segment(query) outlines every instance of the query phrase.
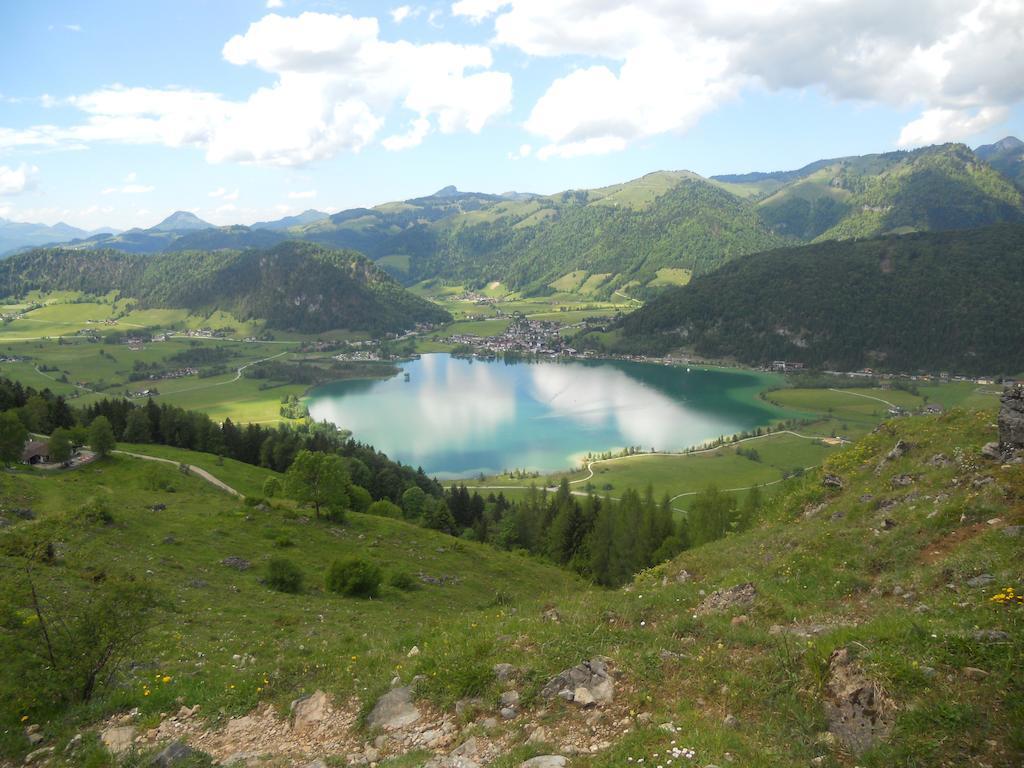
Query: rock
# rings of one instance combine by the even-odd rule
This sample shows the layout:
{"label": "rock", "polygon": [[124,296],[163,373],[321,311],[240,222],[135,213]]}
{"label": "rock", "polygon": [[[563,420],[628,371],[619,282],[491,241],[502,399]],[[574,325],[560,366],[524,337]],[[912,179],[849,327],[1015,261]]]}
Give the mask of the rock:
{"label": "rock", "polygon": [[155,503],[148,508],[154,512],[158,512],[165,511],[167,508],[165,504],[161,503]]}
{"label": "rock", "polygon": [[823,478],[821,483],[823,487],[837,490],[841,490],[844,488],[844,484],[842,480],[839,476],[832,474],[826,474]]}
{"label": "rock", "polygon": [[72,739],[70,739],[64,749],[64,753],[73,753],[80,747],[83,741],[83,735],[79,733],[75,735]]}
{"label": "rock", "polygon": [[738,607],[745,607],[753,604],[757,595],[757,588],[751,583],[744,583],[727,589],[715,591],[700,604],[695,611],[698,616]]}
{"label": "rock", "polygon": [[549,621],[557,623],[561,622],[561,616],[557,609],[552,607],[545,610],[542,615],[543,619]]}
{"label": "rock", "polygon": [[723,725],[727,728],[734,729],[738,729],[740,725],[739,719],[735,715],[731,714],[727,714],[723,721]]}
{"label": "rock", "polygon": [[367,718],[366,722],[368,729],[381,728],[388,730],[399,729],[416,722],[421,718],[421,714],[413,702],[412,689],[409,685],[393,689],[380,698]]}
{"label": "rock", "polygon": [[987,629],[989,630],[978,630],[972,633],[972,638],[977,641],[984,642],[1007,642],[1011,638],[1007,632],[999,630]]}
{"label": "rock", "polygon": [[364,756],[368,762],[373,763],[378,762],[380,758],[380,754],[378,750],[371,746],[369,746],[364,749]]}
{"label": "rock", "polygon": [[902,474],[892,478],[890,482],[893,488],[905,487],[914,484],[914,478],[910,475],[906,474]]}
{"label": "rock", "polygon": [[516,708],[512,707],[502,707],[499,713],[503,719],[507,720],[511,720],[516,717],[518,713]]}
{"label": "rock", "polygon": [[559,755],[545,755],[532,758],[521,763],[518,768],[564,768],[568,763],[567,757]]}
{"label": "rock", "polygon": [[506,682],[513,678],[517,674],[517,669],[512,664],[504,663],[499,663],[494,665],[493,672],[496,678],[501,682]]}
{"label": "rock", "polygon": [[105,729],[100,735],[101,741],[108,751],[115,755],[121,755],[129,751],[132,746],[135,734],[135,726],[117,726]]}
{"label": "rock", "polygon": [[[598,659],[593,659],[566,670],[553,678],[545,685],[540,694],[542,698],[550,700],[557,696],[568,701],[573,701],[581,706],[601,705],[610,703],[614,696],[614,682],[610,675],[604,662]],[[585,691],[582,703],[578,697],[581,691]]]}
{"label": "rock", "polygon": [[972,680],[979,681],[989,676],[988,672],[979,668],[973,667],[965,667],[961,670],[965,677]]}
{"label": "rock", "polygon": [[452,756],[473,758],[479,753],[479,744],[476,736],[472,736],[452,751]]}
{"label": "rock", "polygon": [[491,717],[489,718],[485,718],[482,722],[483,727],[488,730],[493,730],[499,727],[499,721],[495,718]]}
{"label": "rock", "polygon": [[1024,448],[1024,385],[1018,384],[1006,388],[1000,398],[1000,408],[998,419],[999,448],[1002,454],[1007,457]]}
{"label": "rock", "polygon": [[891,450],[887,453],[885,457],[887,461],[895,461],[909,453],[912,446],[904,440],[900,439]]}
{"label": "rock", "polygon": [[415,645],[407,652],[407,658],[414,658],[420,654],[420,649]]}
{"label": "rock", "polygon": [[596,701],[589,688],[581,686],[574,689],[573,702],[579,706],[584,708],[595,705]]}
{"label": "rock", "polygon": [[1002,529],[1002,535],[1013,538],[1020,538],[1024,532],[1024,525],[1015,525],[1013,526],[1007,526]]}
{"label": "rock", "polygon": [[291,702],[290,709],[292,730],[296,732],[305,731],[326,719],[330,706],[327,694],[319,689],[311,695],[299,698]]}
{"label": "rock", "polygon": [[327,763],[322,759],[318,758],[306,764],[302,768],[328,768]]}
{"label": "rock", "polygon": [[502,707],[514,707],[518,706],[520,699],[519,692],[512,690],[514,691],[507,691],[502,693],[500,697],[500,703]]}
{"label": "rock", "polygon": [[984,573],[966,580],[966,585],[973,588],[978,588],[987,586],[994,583],[995,579],[991,574]]}
{"label": "rock", "polygon": [[247,570],[251,567],[251,563],[246,559],[236,556],[229,556],[221,561],[221,564],[225,566],[239,571],[243,571]]}
{"label": "rock", "polygon": [[640,712],[636,717],[636,721],[638,725],[647,726],[652,722],[652,714],[649,712]]}
{"label": "rock", "polygon": [[999,461],[1003,458],[999,442],[988,442],[981,448],[980,452],[983,457],[993,460]]}
{"label": "rock", "polygon": [[665,649],[661,649],[658,654],[660,659],[664,661],[676,660],[682,658],[681,654]]}
{"label": "rock", "polygon": [[830,731],[842,744],[856,754],[863,752],[888,736],[893,726],[893,705],[875,683],[867,678],[844,647],[833,652],[829,660],[825,707]]}
{"label": "rock", "polygon": [[40,730],[39,724],[32,724],[25,729],[25,735],[31,746],[36,746],[44,741],[44,737]]}
{"label": "rock", "polygon": [[259,726],[258,721],[251,715],[244,716],[230,719],[225,726],[225,730],[228,735],[240,735],[258,728]]}
{"label": "rock", "polygon": [[932,456],[927,463],[934,467],[944,468],[945,467],[952,466],[954,462],[953,463],[945,453],[939,453]]}
{"label": "rock", "polygon": [[196,752],[182,741],[175,741],[170,744],[160,752],[150,761],[150,765],[159,768],[167,768],[190,759]]}
{"label": "rock", "polygon": [[749,618],[746,614],[742,614],[733,617],[730,622],[732,626],[741,626],[745,625],[749,623]]}
{"label": "rock", "polygon": [[30,765],[46,758],[53,754],[56,749],[52,746],[48,746],[32,751],[25,757],[24,762],[25,765]]}

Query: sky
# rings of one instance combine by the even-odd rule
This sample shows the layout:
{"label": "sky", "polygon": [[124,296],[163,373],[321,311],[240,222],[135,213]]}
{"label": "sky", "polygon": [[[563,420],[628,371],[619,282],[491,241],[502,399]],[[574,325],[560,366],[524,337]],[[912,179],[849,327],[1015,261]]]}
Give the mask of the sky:
{"label": "sky", "polygon": [[215,224],[250,223],[314,209],[328,212],[425,195],[451,184],[471,192],[549,192],[614,184],[658,169],[688,169],[704,175],[794,169],[820,158],[905,149],[948,141],[980,144],[1024,133],[1024,0],[621,0],[425,0],[417,3],[344,0],[78,0],[0,1],[0,218],[88,228],[151,226],[175,210],[188,210]]}

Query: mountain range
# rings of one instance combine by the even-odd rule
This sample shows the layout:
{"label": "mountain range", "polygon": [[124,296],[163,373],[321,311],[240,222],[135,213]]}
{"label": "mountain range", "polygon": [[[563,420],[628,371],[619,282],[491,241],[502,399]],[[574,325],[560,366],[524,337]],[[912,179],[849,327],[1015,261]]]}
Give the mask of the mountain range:
{"label": "mountain range", "polygon": [[425,197],[326,214],[312,210],[296,216],[244,226],[215,227],[186,212],[177,212],[152,228],[74,239],[65,246],[77,249],[109,248],[139,254],[194,250],[268,248],[286,240],[303,240],[361,252],[405,285],[436,278],[477,288],[495,279],[526,293],[541,293],[568,274],[583,275],[578,284],[598,298],[620,290],[645,299],[665,285],[709,272],[737,257],[789,245],[926,231],[940,231],[1024,220],[1023,142],[1010,137],[974,150],[962,144],[945,144],[916,150],[818,160],[798,170],[703,177],[687,171],[660,171],[626,183],[595,189],[569,190],[553,195],[463,193],[451,185]]}

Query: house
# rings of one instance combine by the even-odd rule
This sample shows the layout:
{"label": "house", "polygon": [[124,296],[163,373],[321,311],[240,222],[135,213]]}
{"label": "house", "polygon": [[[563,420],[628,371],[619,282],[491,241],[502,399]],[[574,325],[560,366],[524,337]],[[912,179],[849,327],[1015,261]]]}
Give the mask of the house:
{"label": "house", "polygon": [[31,440],[25,446],[22,453],[21,461],[25,464],[36,465],[49,463],[49,448],[47,442]]}

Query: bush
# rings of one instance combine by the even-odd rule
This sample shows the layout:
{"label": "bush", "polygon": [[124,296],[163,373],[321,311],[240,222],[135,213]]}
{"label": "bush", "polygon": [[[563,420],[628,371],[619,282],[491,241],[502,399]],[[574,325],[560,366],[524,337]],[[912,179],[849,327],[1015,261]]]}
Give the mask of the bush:
{"label": "bush", "polygon": [[281,482],[277,477],[271,476],[265,480],[262,488],[264,496],[268,498],[273,498],[281,492],[282,488]]}
{"label": "bush", "polygon": [[418,583],[413,575],[406,571],[398,571],[391,574],[389,582],[392,587],[404,591],[412,591],[418,587]]}
{"label": "bush", "polygon": [[328,520],[335,523],[344,523],[346,520],[346,511],[344,507],[336,505],[335,506],[331,506],[326,509],[325,515]]}
{"label": "bush", "polygon": [[292,594],[301,593],[304,577],[302,571],[295,563],[285,558],[272,558],[268,564],[268,573],[267,580],[268,586],[277,591]]}
{"label": "bush", "polygon": [[295,544],[294,540],[287,534],[283,534],[275,538],[275,540],[272,545],[277,548],[286,548],[293,547]]}
{"label": "bush", "polygon": [[330,591],[347,596],[365,597],[369,598],[374,597],[378,594],[382,578],[381,570],[374,564],[357,556],[336,561],[328,569],[326,580],[326,587]]}
{"label": "bush", "polygon": [[91,499],[79,510],[77,516],[80,521],[87,524],[110,525],[114,522],[114,518],[106,501],[102,499]]}
{"label": "bush", "polygon": [[398,519],[403,519],[403,514],[402,509],[390,501],[385,499],[381,499],[371,504],[367,510],[367,514]]}

